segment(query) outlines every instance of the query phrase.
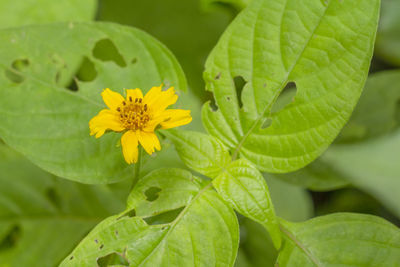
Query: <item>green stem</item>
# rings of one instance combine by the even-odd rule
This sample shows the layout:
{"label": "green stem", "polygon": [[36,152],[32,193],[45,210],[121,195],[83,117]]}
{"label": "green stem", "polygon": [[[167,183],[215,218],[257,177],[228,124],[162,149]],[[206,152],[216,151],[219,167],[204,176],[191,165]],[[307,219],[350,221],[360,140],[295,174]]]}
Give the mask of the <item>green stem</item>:
{"label": "green stem", "polygon": [[142,147],[139,146],[138,151],[138,159],[137,163],[135,163],[134,177],[133,178],[130,190],[131,191],[133,190],[139,179],[140,175],[141,164],[142,152]]}

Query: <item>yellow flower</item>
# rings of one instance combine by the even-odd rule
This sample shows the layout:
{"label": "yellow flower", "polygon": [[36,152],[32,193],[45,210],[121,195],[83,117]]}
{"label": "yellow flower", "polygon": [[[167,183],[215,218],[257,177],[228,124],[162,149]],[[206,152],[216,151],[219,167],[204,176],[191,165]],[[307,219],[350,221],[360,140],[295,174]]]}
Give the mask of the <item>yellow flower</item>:
{"label": "yellow flower", "polygon": [[160,151],[161,147],[158,138],[154,132],[159,125],[161,129],[167,129],[187,124],[191,122],[192,118],[190,114],[190,110],[174,109],[167,109],[167,107],[176,103],[178,97],[175,93],[173,86],[164,92],[160,86],[151,88],[149,92],[144,97],[140,89],[130,89],[126,90],[126,98],[119,94],[107,88],[102,93],[103,100],[109,109],[103,109],[93,118],[89,121],[90,135],[95,135],[96,139],[100,137],[108,130],[119,132],[125,131],[121,139],[122,149],[125,160],[129,164],[138,162],[138,144],[140,143],[144,149],[148,154],[152,154],[156,149]]}

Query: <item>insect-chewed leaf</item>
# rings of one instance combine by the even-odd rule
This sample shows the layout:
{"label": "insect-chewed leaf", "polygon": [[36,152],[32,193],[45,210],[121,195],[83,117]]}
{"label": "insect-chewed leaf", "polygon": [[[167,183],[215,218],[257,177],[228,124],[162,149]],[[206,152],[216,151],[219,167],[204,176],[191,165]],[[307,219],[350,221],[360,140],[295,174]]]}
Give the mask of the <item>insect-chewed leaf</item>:
{"label": "insect-chewed leaf", "polygon": [[293,223],[283,222],[282,230],[286,237],[276,264],[282,267],[287,267],[291,266],[296,267],[300,266],[304,267],[327,266],[367,266],[371,267],[390,266],[397,266],[400,261],[400,232],[398,228],[385,220],[375,216],[347,213],[338,213],[312,219],[303,223]]}
{"label": "insect-chewed leaf", "polygon": [[[173,85],[178,89],[186,90],[186,81],[181,68],[174,57],[162,44],[143,32],[132,28],[108,23],[62,23],[42,26],[31,26],[14,29],[2,30],[0,36],[0,135],[5,142],[26,156],[39,166],[61,177],[86,183],[107,183],[124,179],[132,173],[133,169],[128,167],[122,156],[121,149],[116,147],[120,138],[120,134],[110,133],[103,137],[101,141],[89,136],[88,121],[105,107],[100,95],[103,89],[108,87],[123,94],[123,88],[139,87],[147,90],[162,83]],[[77,78],[71,81],[71,74],[77,72]],[[78,69],[80,60],[83,64]]]}
{"label": "insect-chewed leaf", "polygon": [[229,164],[218,177],[213,180],[213,184],[218,193],[240,213],[245,216],[250,218],[262,224],[269,232],[274,243],[275,247],[279,249],[281,243],[281,239],[278,221],[273,207],[268,187],[261,173],[250,163],[244,159],[240,159]]}
{"label": "insect-chewed leaf", "polygon": [[[208,90],[213,91],[218,110],[212,110],[208,104],[203,107],[203,122],[208,132],[219,138],[232,149],[234,157],[239,154],[256,164],[258,168],[264,171],[279,173],[293,171],[306,165],[320,155],[335,138],[348,119],[359,97],[366,79],[374,44],[380,4],[379,0],[363,1],[313,0],[300,3],[296,0],[254,0],[234,21],[226,31],[207,60],[204,76]],[[281,94],[286,94],[283,90],[290,87],[298,91],[293,101],[277,111],[272,106]]]}
{"label": "insect-chewed leaf", "polygon": [[110,217],[98,225],[61,264],[61,266],[95,266],[99,259],[106,257],[111,254],[117,254],[130,266],[180,266],[184,267],[197,266],[233,266],[235,260],[238,247],[239,232],[237,219],[232,209],[228,207],[215,191],[211,189],[210,184],[205,185],[187,171],[176,169],[161,169],[151,173],[140,180],[128,199],[128,209],[120,215]]}
{"label": "insect-chewed leaf", "polygon": [[179,155],[186,165],[190,168],[209,177],[213,178],[219,174],[223,169],[226,166],[231,162],[231,157],[227,149],[223,143],[216,138],[202,133],[191,131],[170,131],[172,130],[163,132],[168,138],[172,140]]}

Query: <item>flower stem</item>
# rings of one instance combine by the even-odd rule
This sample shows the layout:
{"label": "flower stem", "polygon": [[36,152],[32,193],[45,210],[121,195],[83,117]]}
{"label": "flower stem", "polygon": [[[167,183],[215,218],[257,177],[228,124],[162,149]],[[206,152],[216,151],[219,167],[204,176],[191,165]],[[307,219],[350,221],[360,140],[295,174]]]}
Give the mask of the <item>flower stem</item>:
{"label": "flower stem", "polygon": [[134,176],[132,182],[130,190],[131,191],[133,190],[139,179],[140,175],[141,164],[142,152],[142,148],[143,147],[139,146],[138,151],[138,160],[135,164]]}

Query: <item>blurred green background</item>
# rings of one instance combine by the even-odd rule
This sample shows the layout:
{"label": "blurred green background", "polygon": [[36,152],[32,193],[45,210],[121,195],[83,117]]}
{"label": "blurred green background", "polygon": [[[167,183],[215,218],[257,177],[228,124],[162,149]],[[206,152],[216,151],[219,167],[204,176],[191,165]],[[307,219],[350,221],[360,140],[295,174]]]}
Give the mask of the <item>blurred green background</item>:
{"label": "blurred green background", "polygon": [[[320,159],[298,172],[281,175],[265,174],[278,215],[293,221],[302,221],[315,216],[342,211],[357,212],[378,215],[400,226],[400,138],[400,15],[400,0],[383,0],[380,25],[376,43],[376,49],[371,68],[371,74],[360,102],[350,121],[336,141]],[[112,185],[98,186],[83,185],[65,180],[44,172],[0,141],[0,266],[56,266],[91,228],[103,219],[122,210],[129,186],[124,182]],[[142,29],[157,38],[173,52],[184,69],[191,90],[184,98],[197,116],[192,127],[201,131],[200,114],[201,103],[211,98],[205,91],[202,73],[205,60],[220,36],[247,1],[179,0],[158,0],[144,1],[122,0],[78,1],[29,0],[22,1],[0,0],[0,27],[5,28],[61,21],[86,21],[94,19],[128,25]],[[273,266],[277,254],[265,230],[259,225],[243,217],[238,217],[241,224],[241,241],[236,266]],[[171,148],[171,153],[164,157],[168,162],[168,166],[184,166]],[[76,76],[90,76],[90,66],[83,65]],[[165,167],[160,159],[146,169]]]}

